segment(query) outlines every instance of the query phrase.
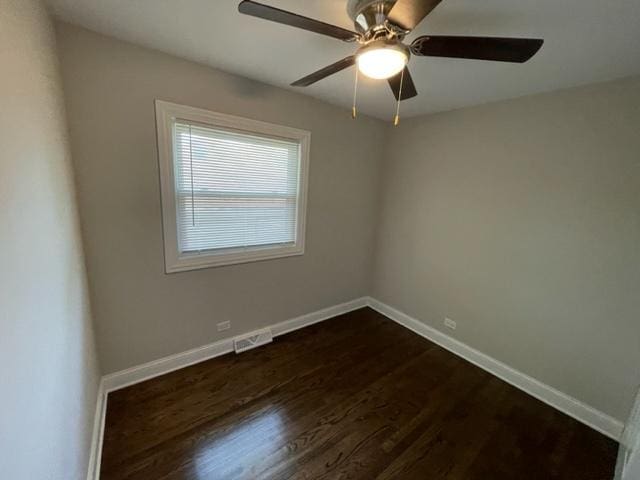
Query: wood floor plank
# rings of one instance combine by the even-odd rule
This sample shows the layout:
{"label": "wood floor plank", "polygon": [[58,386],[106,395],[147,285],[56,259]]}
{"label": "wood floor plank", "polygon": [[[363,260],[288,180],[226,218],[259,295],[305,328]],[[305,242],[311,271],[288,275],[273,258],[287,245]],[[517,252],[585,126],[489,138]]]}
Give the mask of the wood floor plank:
{"label": "wood floor plank", "polygon": [[105,480],[153,480],[414,479],[576,479],[611,480],[617,451],[614,442],[367,308],[279,337],[273,344],[239,355],[225,355],[110,394],[105,429],[101,478]]}

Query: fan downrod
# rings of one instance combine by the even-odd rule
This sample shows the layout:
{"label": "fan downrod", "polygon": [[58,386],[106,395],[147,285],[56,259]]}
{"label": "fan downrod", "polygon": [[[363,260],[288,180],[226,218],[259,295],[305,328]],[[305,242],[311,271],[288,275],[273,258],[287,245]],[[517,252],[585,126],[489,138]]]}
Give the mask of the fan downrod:
{"label": "fan downrod", "polygon": [[388,15],[397,0],[349,0],[347,6],[347,12],[350,18],[353,20],[356,31],[362,36],[361,43],[363,43],[383,37],[399,37],[401,40],[408,32],[392,24],[388,20]]}

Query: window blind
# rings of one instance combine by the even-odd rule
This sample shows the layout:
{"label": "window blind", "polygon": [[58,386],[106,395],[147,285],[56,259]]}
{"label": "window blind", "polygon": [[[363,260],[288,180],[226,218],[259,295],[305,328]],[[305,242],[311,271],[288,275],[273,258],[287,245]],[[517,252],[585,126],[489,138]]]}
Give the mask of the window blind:
{"label": "window blind", "polygon": [[300,143],[293,140],[267,137],[228,129],[206,127],[177,120],[174,124],[174,170],[179,251],[183,254],[230,249],[292,245],[296,242],[300,165]]}

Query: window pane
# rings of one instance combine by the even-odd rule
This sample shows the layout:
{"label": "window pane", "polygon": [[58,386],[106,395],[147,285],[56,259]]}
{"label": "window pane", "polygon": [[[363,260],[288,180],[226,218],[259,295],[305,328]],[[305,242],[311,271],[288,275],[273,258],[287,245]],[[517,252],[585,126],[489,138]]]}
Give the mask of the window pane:
{"label": "window pane", "polygon": [[183,253],[222,249],[294,244],[296,240],[296,225],[300,159],[300,145],[295,141],[271,138],[223,129],[213,129],[181,122],[177,122],[174,127],[176,199],[179,249]]}

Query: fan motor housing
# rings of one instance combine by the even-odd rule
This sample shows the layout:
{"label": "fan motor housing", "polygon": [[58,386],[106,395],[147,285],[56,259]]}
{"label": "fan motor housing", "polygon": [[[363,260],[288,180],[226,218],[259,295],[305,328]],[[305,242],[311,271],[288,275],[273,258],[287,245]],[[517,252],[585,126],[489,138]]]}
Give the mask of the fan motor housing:
{"label": "fan motor housing", "polygon": [[397,0],[349,0],[347,7],[347,12],[349,16],[354,22],[356,30],[360,33],[374,38],[377,31],[386,30],[386,23],[387,17],[391,9]]}

